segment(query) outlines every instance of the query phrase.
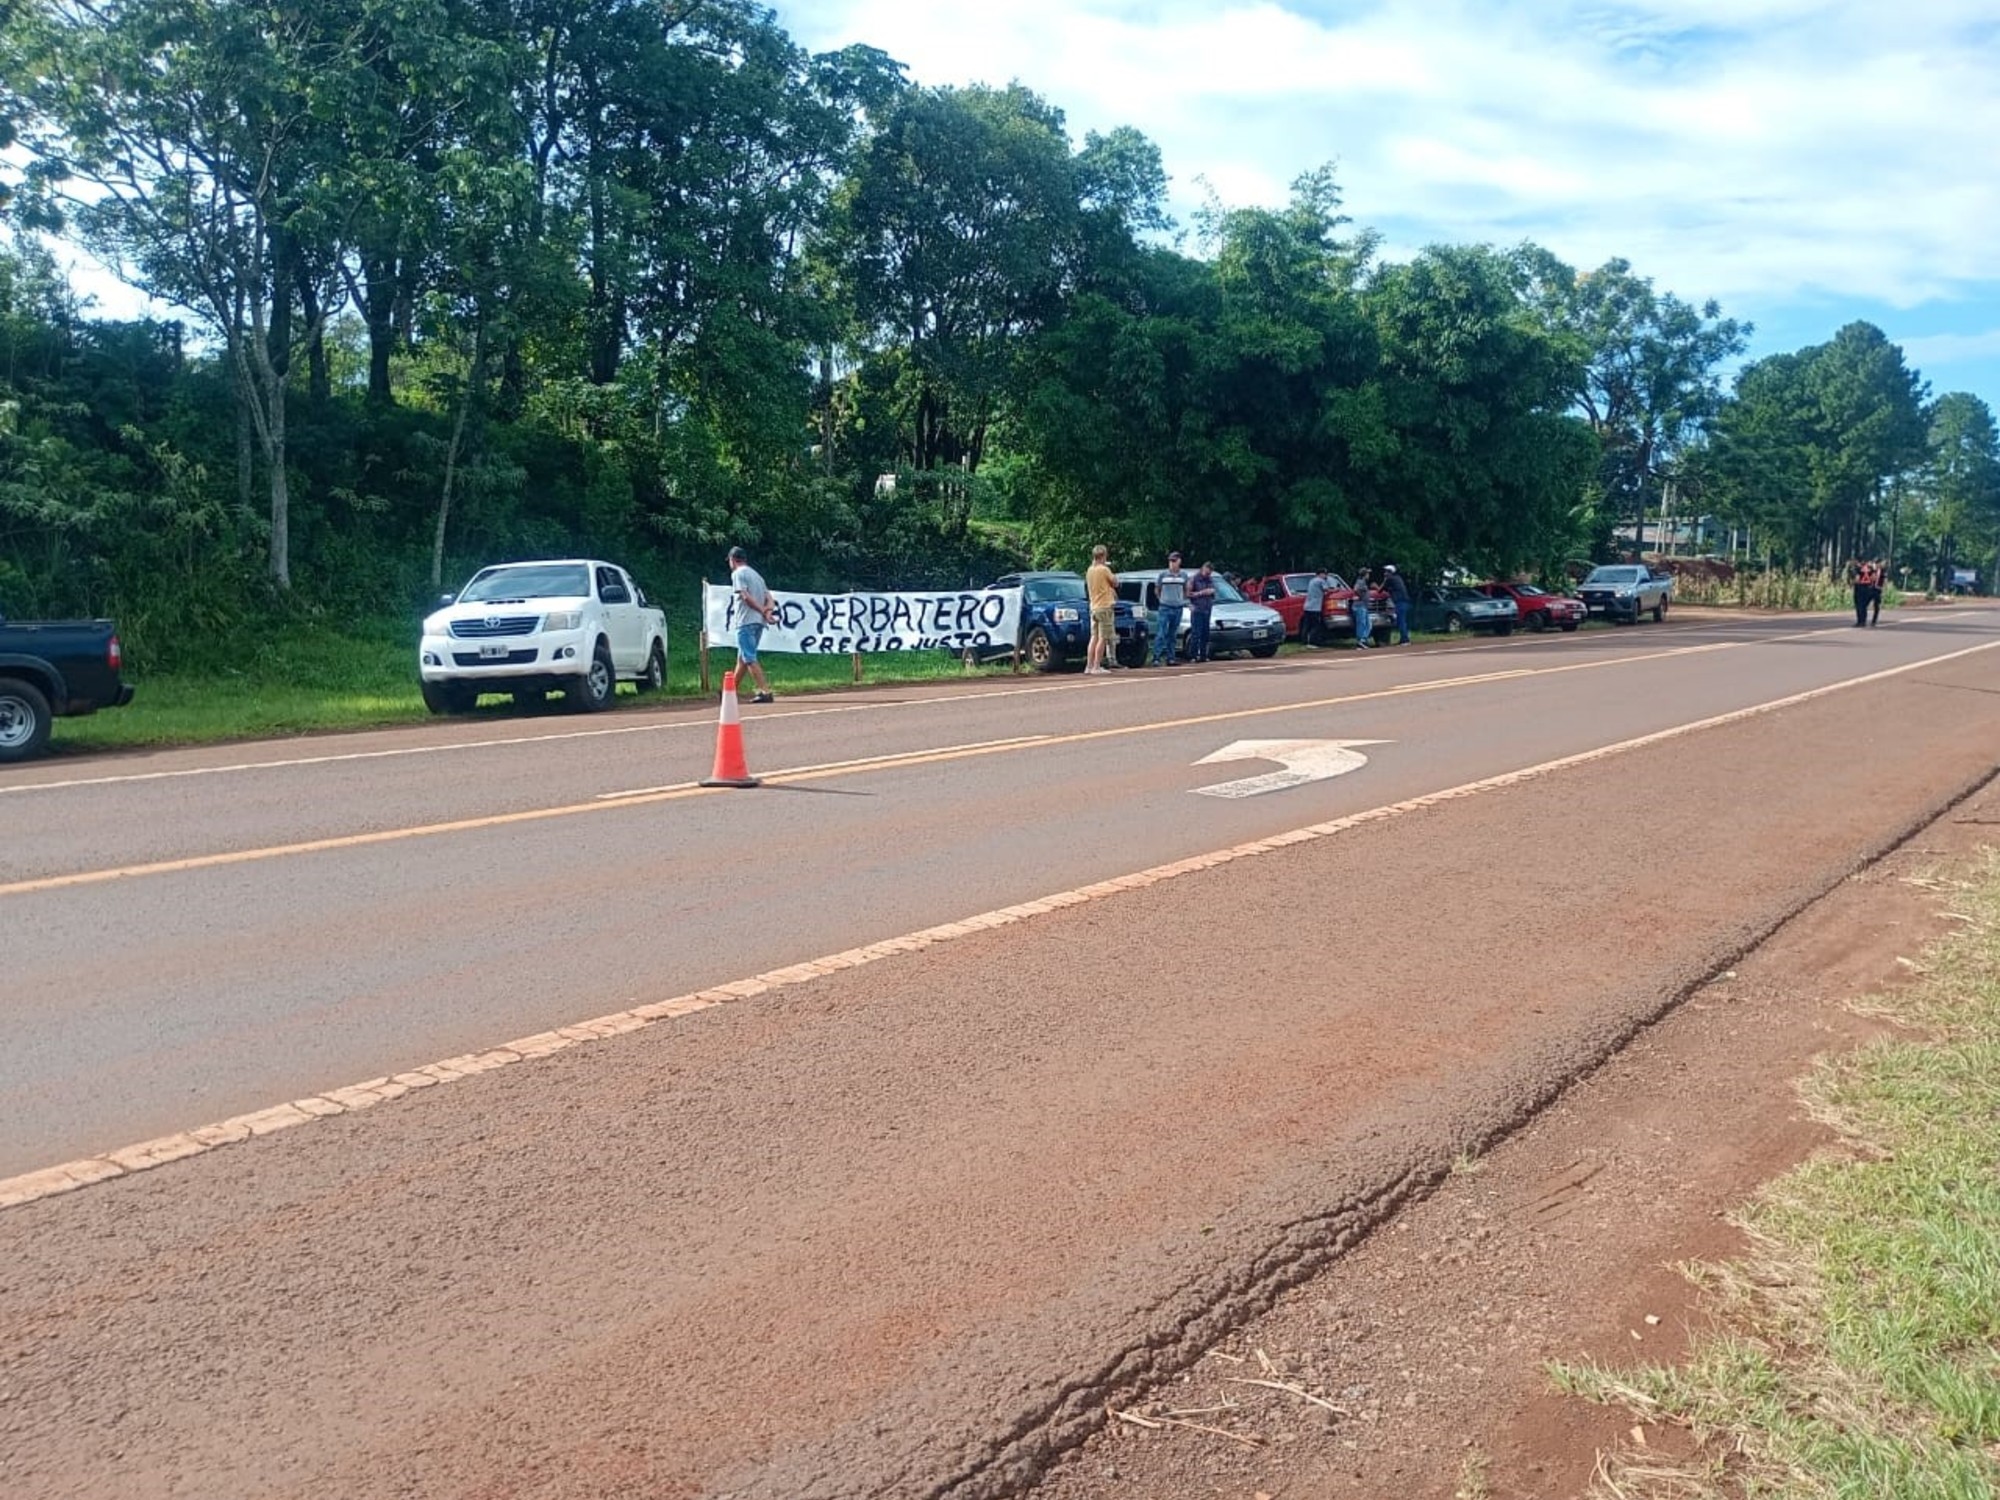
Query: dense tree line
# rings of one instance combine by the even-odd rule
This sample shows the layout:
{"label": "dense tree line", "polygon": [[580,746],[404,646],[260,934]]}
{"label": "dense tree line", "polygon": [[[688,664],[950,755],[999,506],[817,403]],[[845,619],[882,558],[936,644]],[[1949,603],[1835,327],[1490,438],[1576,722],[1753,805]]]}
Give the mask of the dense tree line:
{"label": "dense tree line", "polygon": [[[1434,247],[1396,264],[1346,218],[1331,174],[1309,173],[1283,208],[1208,207],[1187,227],[1169,223],[1159,151],[1129,128],[1072,140],[1059,109],[1021,87],[924,88],[873,48],[809,56],[758,5],[724,0],[21,0],[0,23],[0,126],[23,168],[6,185],[13,247],[0,256],[0,604],[22,612],[119,611],[162,653],[271,607],[399,611],[480,559],[529,552],[612,552],[664,583],[700,574],[726,540],[750,540],[787,583],[953,582],[1006,561],[1078,558],[1095,539],[1149,554],[1170,542],[1243,570],[1393,554],[1406,568],[1549,569],[1663,513],[1720,515],[1775,561],[1806,566],[1892,545],[1912,557],[1991,557],[2000,540],[2000,471],[1991,412],[1969,395],[1933,400],[1894,346],[1865,324],[1724,378],[1750,330],[1656,288],[1621,260],[1582,274],[1538,248]],[[181,318],[128,324],[90,318],[33,236],[56,230],[84,242]]]}

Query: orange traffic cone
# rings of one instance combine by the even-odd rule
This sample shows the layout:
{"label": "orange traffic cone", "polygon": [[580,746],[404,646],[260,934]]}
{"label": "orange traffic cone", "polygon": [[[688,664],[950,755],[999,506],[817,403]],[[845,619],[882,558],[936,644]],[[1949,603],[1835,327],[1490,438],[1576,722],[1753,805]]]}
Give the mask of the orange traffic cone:
{"label": "orange traffic cone", "polygon": [[699,784],[705,787],[751,788],[761,784],[759,779],[748,774],[736,687],[736,672],[730,671],[724,673],[718,736],[712,774]]}

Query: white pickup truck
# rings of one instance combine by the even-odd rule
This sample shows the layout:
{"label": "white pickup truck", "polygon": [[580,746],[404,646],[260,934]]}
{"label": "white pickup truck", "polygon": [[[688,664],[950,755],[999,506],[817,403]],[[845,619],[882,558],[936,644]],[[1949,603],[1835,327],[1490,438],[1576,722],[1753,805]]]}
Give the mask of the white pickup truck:
{"label": "white pickup truck", "polygon": [[1654,571],[1644,564],[1598,565],[1577,589],[1590,617],[1602,616],[1613,622],[1637,623],[1643,614],[1650,612],[1655,623],[1664,620],[1671,598],[1674,579],[1671,574]]}
{"label": "white pickup truck", "polygon": [[423,699],[433,714],[468,712],[482,692],[511,693],[518,705],[539,704],[550,690],[562,691],[571,707],[592,712],[610,705],[619,680],[633,681],[641,692],[655,692],[665,686],[668,632],[662,610],[650,606],[625,569],[603,561],[571,559],[509,563],[483,568],[455,595],[445,595],[423,623],[419,665]]}

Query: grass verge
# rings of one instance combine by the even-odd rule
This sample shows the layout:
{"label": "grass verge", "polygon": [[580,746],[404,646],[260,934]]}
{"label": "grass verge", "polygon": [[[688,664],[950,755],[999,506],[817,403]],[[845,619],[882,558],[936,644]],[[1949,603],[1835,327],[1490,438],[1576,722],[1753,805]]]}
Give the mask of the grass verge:
{"label": "grass verge", "polygon": [[[251,655],[172,674],[148,674],[140,663],[126,674],[137,690],[131,706],[56,723],[54,748],[158,747],[380,726],[429,719],[417,688],[414,641],[389,630],[353,633],[300,628],[264,637]],[[942,652],[864,653],[861,680],[868,685],[963,679],[967,674],[959,660]],[[854,683],[852,658],[773,655],[765,658],[766,671],[777,694],[829,689]],[[690,635],[676,637],[669,664],[668,696],[686,699],[700,696],[698,652],[678,643]],[[488,697],[470,718],[505,718],[517,712],[506,697]],[[710,651],[715,684],[734,661],[734,651]],[[1009,675],[1010,665],[980,668],[974,675]],[[620,688],[621,701],[631,701],[631,687]]]}
{"label": "grass verge", "polygon": [[1714,1327],[1697,1338],[1685,1365],[1624,1371],[1576,1365],[1554,1367],[1561,1388],[1691,1430],[1704,1461],[1675,1466],[1638,1451],[1606,1458],[1597,1494],[1624,1497],[1788,1496],[1878,1500],[1988,1500],[2000,1492],[2000,856],[1991,856],[1976,877],[1954,892],[1954,911],[1966,928],[1931,954],[1919,981],[1869,1007],[1920,1035],[1876,1044],[1822,1063],[1804,1084],[1810,1107],[1841,1133],[1846,1150],[1823,1155],[1767,1187],[1739,1218],[1753,1246],[1742,1261],[1690,1268]]}
{"label": "grass verge", "polygon": [[[200,744],[418,722],[430,718],[417,689],[414,639],[392,626],[362,623],[350,631],[298,627],[262,634],[252,652],[171,674],[149,674],[139,662],[127,674],[138,690],[129,707],[56,722],[56,751]],[[861,682],[870,686],[963,679],[968,675],[959,659],[942,652],[864,653]],[[851,686],[854,681],[852,658],[771,654],[763,661],[774,690],[779,695]],[[684,700],[700,697],[698,657],[692,630],[673,633],[667,696]],[[507,698],[490,695],[469,718],[510,718],[518,712]],[[734,660],[734,651],[717,648],[709,653],[714,687]],[[972,676],[1011,676],[1010,664],[979,668]],[[1418,634],[1418,640],[1468,640]],[[621,687],[621,701],[630,701],[633,689]],[[1304,649],[1288,644],[1286,655]]]}

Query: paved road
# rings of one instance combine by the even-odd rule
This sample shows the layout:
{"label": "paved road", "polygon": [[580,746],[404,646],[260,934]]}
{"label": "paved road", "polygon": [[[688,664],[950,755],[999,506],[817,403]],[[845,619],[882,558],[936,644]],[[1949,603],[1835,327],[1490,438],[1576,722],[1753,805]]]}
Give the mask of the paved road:
{"label": "paved road", "polygon": [[[1091,1419],[1104,1392],[1186,1355],[1204,1335],[1366,1227],[1450,1153],[1510,1123],[1716,962],[1994,766],[2000,614],[1970,609],[1912,616],[1864,634],[1825,620],[1694,625],[1127,678],[928,689],[781,704],[749,723],[753,765],[782,783],[760,793],[696,793],[713,729],[690,713],[527,723],[47,766],[0,784],[0,914],[10,1046],[0,1064],[0,1173],[32,1168],[973,914],[1319,824],[1322,836],[1220,865],[0,1215],[0,1454],[36,1493],[687,1494],[1000,1494]],[[1262,766],[1193,764],[1234,739],[1373,739],[1364,770],[1243,801],[1189,793]],[[1425,796],[1860,678],[1864,685],[1436,805]],[[1547,890],[1516,882],[1529,850],[1546,855]],[[1404,814],[1333,831],[1329,823],[1395,803]]]}

